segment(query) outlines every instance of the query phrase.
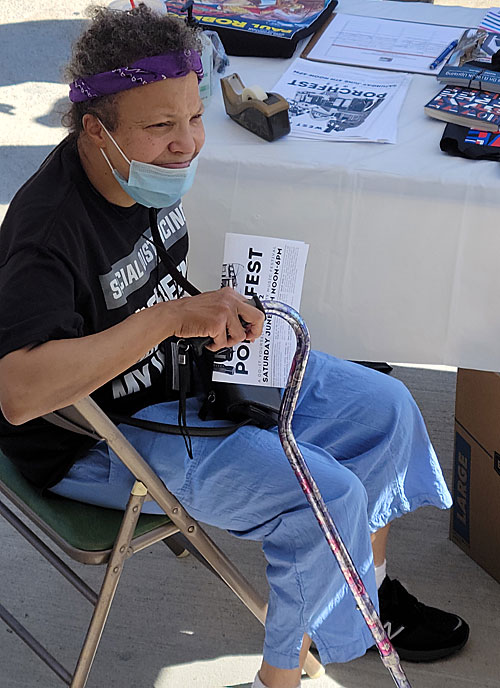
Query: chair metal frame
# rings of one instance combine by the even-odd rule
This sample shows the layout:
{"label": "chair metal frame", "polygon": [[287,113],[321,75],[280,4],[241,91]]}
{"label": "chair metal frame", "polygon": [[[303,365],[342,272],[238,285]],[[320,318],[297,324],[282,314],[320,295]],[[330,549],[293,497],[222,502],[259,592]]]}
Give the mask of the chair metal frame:
{"label": "chair metal frame", "polygon": [[[72,674],[0,604],[0,617],[54,672],[62,681],[73,688],[85,688],[126,559],[145,548],[163,540],[177,555],[183,550],[167,541],[180,532],[208,568],[226,584],[261,623],[265,623],[267,605],[227,557],[167,489],[160,479],[115,425],[91,398],[86,397],[72,406],[57,412],[60,420],[75,431],[93,435],[105,441],[136,478],[113,549],[94,552],[78,549],[70,545],[23,502],[16,494],[0,481],[0,492],[54,543],[73,560],[86,564],[107,564],[99,594],[92,589],[0,499],[0,513],[10,523],[95,607],[75,669]],[[146,534],[133,538],[145,499],[153,499],[171,520]],[[304,669],[309,676],[315,678],[323,675],[324,669],[317,659],[309,652]]]}

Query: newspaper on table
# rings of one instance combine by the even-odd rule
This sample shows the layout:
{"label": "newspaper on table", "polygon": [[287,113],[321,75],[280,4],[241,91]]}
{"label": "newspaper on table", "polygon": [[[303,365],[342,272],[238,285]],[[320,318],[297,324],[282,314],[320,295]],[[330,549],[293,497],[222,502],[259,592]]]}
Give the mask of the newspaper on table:
{"label": "newspaper on table", "polygon": [[[228,233],[225,239],[221,286],[230,286],[249,299],[255,294],[258,298],[284,302],[297,310],[299,309],[308,249],[308,245],[301,241]],[[223,354],[215,357],[213,381],[285,388],[296,345],[296,339],[292,329],[283,319],[275,316],[267,316],[261,337],[253,343],[241,343],[233,348],[228,357]]]}
{"label": "newspaper on table", "polygon": [[358,141],[388,143],[396,143],[398,117],[412,76],[407,74],[349,67],[323,63],[298,58],[291,65],[272,90],[282,95],[288,102],[292,137],[336,141]]}

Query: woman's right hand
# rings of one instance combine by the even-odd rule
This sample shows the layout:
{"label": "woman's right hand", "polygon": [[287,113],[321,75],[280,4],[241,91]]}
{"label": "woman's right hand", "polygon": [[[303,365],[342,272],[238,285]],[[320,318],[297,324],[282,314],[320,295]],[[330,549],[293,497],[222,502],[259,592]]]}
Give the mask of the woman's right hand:
{"label": "woman's right hand", "polygon": [[185,297],[168,302],[168,311],[169,323],[174,335],[182,338],[201,337],[210,337],[213,343],[206,347],[214,352],[222,348],[233,346],[245,340],[252,342],[261,335],[265,318],[264,314],[247,299],[230,287],[225,287],[216,291],[206,292],[196,296]]}

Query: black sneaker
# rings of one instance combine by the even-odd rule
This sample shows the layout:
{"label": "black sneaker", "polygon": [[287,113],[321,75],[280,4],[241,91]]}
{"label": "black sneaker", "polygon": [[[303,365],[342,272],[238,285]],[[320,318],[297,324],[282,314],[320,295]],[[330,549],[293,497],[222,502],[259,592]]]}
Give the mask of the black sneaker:
{"label": "black sneaker", "polygon": [[447,657],[461,649],[467,641],[469,634],[469,625],[457,615],[424,605],[408,592],[399,581],[386,576],[378,592],[381,620],[388,636],[402,660],[417,662],[429,662]]}

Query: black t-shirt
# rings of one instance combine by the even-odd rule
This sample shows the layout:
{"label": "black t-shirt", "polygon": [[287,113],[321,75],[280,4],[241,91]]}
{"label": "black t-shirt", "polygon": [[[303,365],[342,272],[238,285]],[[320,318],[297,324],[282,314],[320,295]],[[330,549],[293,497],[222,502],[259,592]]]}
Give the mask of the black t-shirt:
{"label": "black t-shirt", "polygon": [[474,160],[487,160],[500,161],[500,134],[497,132],[489,132],[448,123],[441,138],[440,145],[441,150],[451,155],[458,156]]}
{"label": "black t-shirt", "polygon": [[[100,332],[122,321],[131,314],[160,301],[180,297],[182,292],[157,257],[149,226],[148,209],[138,204],[127,209],[110,203],[93,188],[81,166],[74,138],[68,137],[52,152],[32,178],[19,190],[8,209],[0,234],[0,357],[20,348],[53,340],[87,336]],[[0,413],[0,449],[9,456],[27,478],[37,486],[50,487],[62,478],[76,459],[84,455],[95,442],[91,438],[64,430],[40,418],[18,426],[11,426]],[[139,362],[91,395],[105,411],[130,415],[150,404],[178,398],[171,386],[172,374],[171,348],[168,341],[151,351]],[[188,239],[185,217],[180,202],[158,212],[158,228],[165,247],[179,270],[185,274]]]}

